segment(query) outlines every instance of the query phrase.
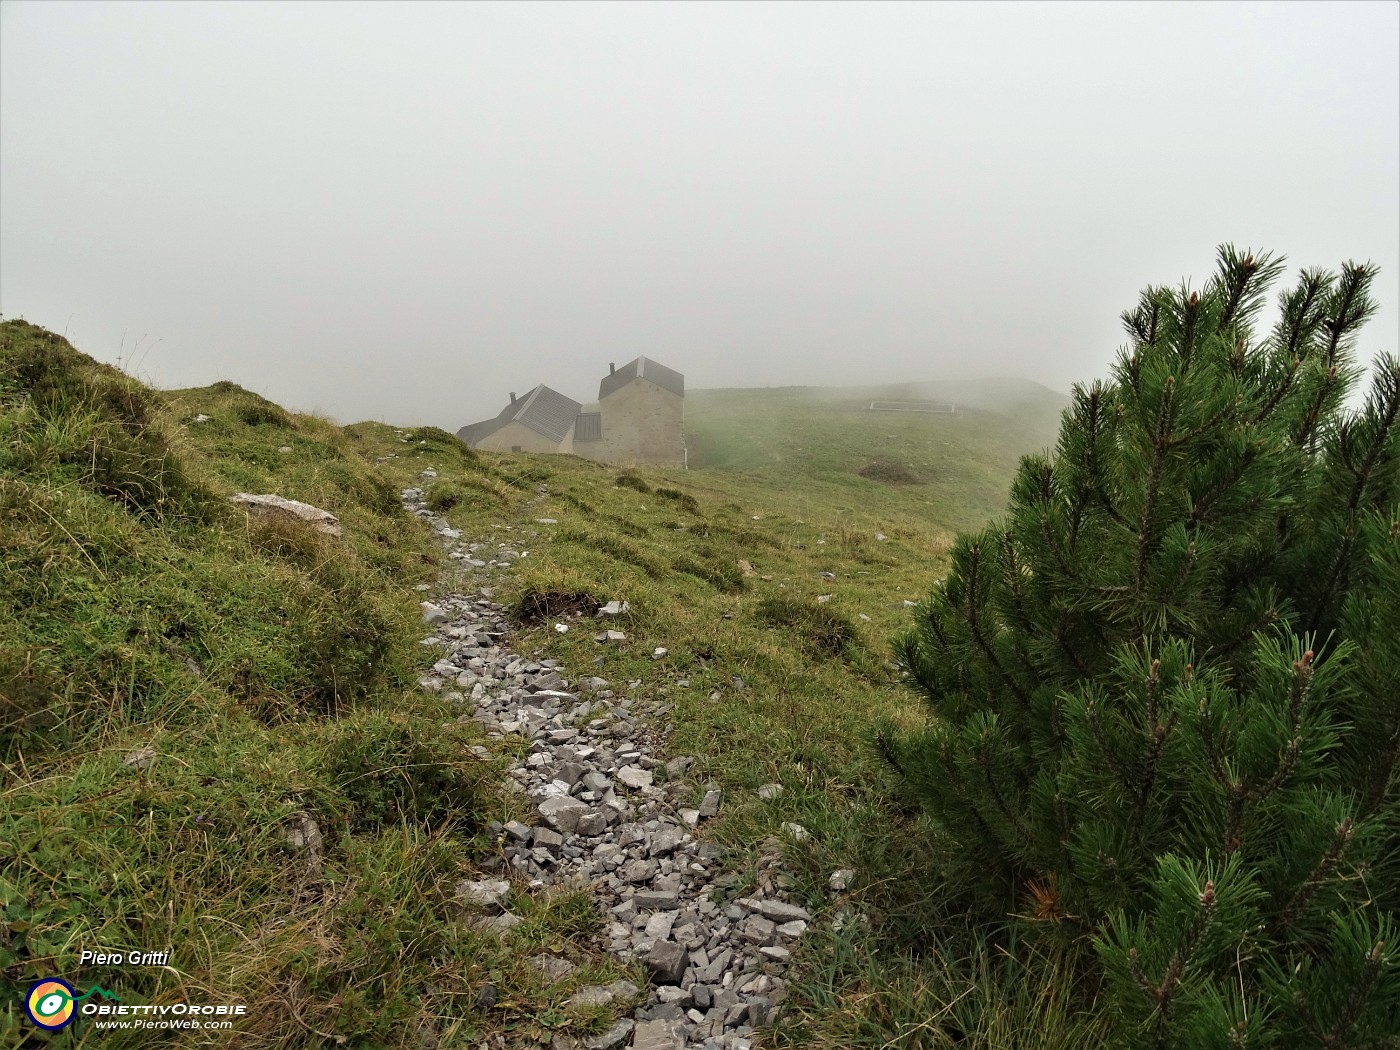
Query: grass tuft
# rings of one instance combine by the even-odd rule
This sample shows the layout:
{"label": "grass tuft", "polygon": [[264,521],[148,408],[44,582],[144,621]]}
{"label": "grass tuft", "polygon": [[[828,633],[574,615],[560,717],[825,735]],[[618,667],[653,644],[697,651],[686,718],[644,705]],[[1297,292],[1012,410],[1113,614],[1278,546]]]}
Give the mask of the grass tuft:
{"label": "grass tuft", "polygon": [[469,497],[469,493],[466,487],[459,483],[438,481],[429,486],[425,493],[425,502],[430,508],[439,513],[443,513],[457,506]]}
{"label": "grass tuft", "polygon": [[657,496],[674,502],[687,512],[700,517],[701,512],[699,504],[694,496],[674,488],[666,487],[658,487],[654,491]]}
{"label": "grass tuft", "polygon": [[543,591],[533,589],[528,589],[519,597],[512,610],[514,619],[521,624],[540,624],[552,619],[570,615],[593,616],[603,602],[588,592],[555,590]]}
{"label": "grass tuft", "polygon": [[454,725],[445,728],[395,712],[363,712],[330,724],[326,732],[325,773],[347,805],[337,814],[352,833],[390,829],[402,823],[441,833],[448,829],[470,837],[480,826],[490,793],[485,784],[492,771],[490,764],[467,753],[463,734]]}
{"label": "grass tuft", "polygon": [[924,483],[926,479],[923,475],[906,464],[888,459],[877,459],[859,468],[856,472],[861,477],[897,485],[912,485]]}
{"label": "grass tuft", "polygon": [[783,629],[791,634],[797,647],[819,658],[849,656],[856,645],[858,634],[852,621],[828,606],[789,596],[769,596],[761,600],[754,612],[755,619],[762,624]]}

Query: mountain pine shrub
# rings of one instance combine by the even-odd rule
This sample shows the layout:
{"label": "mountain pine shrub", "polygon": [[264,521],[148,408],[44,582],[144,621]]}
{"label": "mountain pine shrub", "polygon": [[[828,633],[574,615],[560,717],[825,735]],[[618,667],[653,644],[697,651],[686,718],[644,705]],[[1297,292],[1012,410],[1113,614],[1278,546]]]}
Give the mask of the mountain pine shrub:
{"label": "mountain pine shrub", "polygon": [[1053,453],[1023,459],[1004,519],[956,541],[950,570],[897,648],[931,714],[926,729],[883,737],[884,749],[960,856],[990,920],[1015,924],[1022,934],[1093,946],[1083,988],[1113,1015],[1120,1044],[1135,1047],[1394,1047],[1400,1039],[1400,785],[1400,360],[1382,355],[1364,406],[1349,411],[1356,333],[1373,312],[1371,266],[1348,263],[1335,273],[1307,269],[1280,298],[1277,324],[1260,332],[1259,314],[1283,261],[1222,247],[1216,274],[1200,292],[1149,287],[1123,319],[1130,338],[1107,381],[1075,389]]}

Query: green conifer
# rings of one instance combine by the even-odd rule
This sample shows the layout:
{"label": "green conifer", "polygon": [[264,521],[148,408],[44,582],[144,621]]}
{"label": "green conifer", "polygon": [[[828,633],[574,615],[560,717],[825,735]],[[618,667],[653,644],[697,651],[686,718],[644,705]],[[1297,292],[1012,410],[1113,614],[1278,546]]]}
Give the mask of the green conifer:
{"label": "green conifer", "polygon": [[1400,360],[1381,356],[1364,407],[1348,411],[1356,333],[1373,312],[1371,265],[1345,264],[1337,274],[1308,269],[1280,299],[1277,325],[1263,333],[1255,326],[1283,260],[1222,247],[1216,274],[1203,290],[1149,288],[1123,319],[1130,338],[1107,381],[1074,390],[1054,453],[1022,460],[1005,518],[956,542],[948,576],[918,611],[898,654],[932,713],[926,730],[885,740],[885,750],[964,858],[990,915],[1011,916],[1045,936],[1089,939],[1125,1046],[1390,1046],[1400,1034],[1400,780]]}

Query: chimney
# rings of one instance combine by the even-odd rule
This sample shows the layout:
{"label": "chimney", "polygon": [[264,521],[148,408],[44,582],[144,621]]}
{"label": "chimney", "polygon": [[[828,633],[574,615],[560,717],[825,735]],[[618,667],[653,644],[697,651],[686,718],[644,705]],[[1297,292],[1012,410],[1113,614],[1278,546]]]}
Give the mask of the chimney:
{"label": "chimney", "polygon": [[609,365],[609,373],[610,375],[615,373],[615,364],[610,362]]}
{"label": "chimney", "polygon": [[513,405],[516,402],[517,398],[516,392],[510,392],[510,400]]}

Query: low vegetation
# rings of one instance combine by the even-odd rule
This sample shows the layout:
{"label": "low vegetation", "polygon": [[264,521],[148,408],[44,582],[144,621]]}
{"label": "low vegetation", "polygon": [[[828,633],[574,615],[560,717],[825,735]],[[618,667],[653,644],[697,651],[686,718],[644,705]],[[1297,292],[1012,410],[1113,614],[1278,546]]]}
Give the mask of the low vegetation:
{"label": "low vegetation", "polygon": [[[514,624],[514,650],[559,660],[571,676],[602,675],[619,691],[667,704],[666,749],[696,758],[686,782],[723,788],[723,813],[703,832],[727,849],[727,893],[744,894],[753,857],[781,840],[787,892],[818,915],[796,958],[798,982],[766,1046],[1090,1048],[1160,1025],[1126,1005],[1122,971],[1096,968],[1093,938],[1137,937],[1137,926],[1094,925],[1069,872],[974,850],[916,772],[939,728],[911,684],[978,660],[941,654],[926,641],[894,650],[923,599],[915,623],[968,589],[966,532],[1028,502],[1025,478],[1012,490],[1020,457],[1051,445],[1063,400],[1041,389],[1014,388],[1015,412],[940,389],[697,391],[686,398],[691,471],[619,470],[568,457],[474,453],[445,431],[368,422],[346,427],[286,411],[232,384],[162,394],[94,363],[48,332],[15,321],[0,327],[0,692],[4,705],[0,894],[0,1025],[18,1031],[20,986],[56,972],[152,1003],[186,997],[247,1002],[258,1018],[241,1045],[474,1046],[495,1035],[521,1047],[603,1030],[616,1010],[569,1011],[562,1005],[577,984],[643,976],[600,955],[592,938],[603,921],[586,892],[513,891],[522,923],[505,940],[478,932],[454,896],[455,881],[490,868],[498,851],[490,823],[530,814],[499,787],[516,742],[482,740],[446,701],[415,684],[434,657],[419,644],[418,587],[477,589],[472,570],[444,561],[422,522],[400,510],[398,491],[414,485],[482,559],[514,551],[511,577],[489,583]],[[250,518],[226,499],[236,491],[281,493],[335,513],[342,538]],[[75,951],[92,944],[177,952],[170,973],[76,966]],[[958,400],[953,415],[869,412],[874,397]],[[542,950],[580,962],[578,977],[548,986],[524,960]],[[997,586],[1047,587],[1055,575],[1043,565]],[[1255,1033],[1273,1013],[1258,995],[1248,1001]],[[297,833],[310,818],[322,837],[313,851]],[[1171,965],[1143,943],[1142,966]],[[595,615],[613,599],[628,603],[616,618]],[[811,833],[802,843],[781,832],[792,821]],[[622,630],[626,641],[596,642],[603,629]]]}
{"label": "low vegetation", "polygon": [[[362,1047],[465,1042],[546,1016],[557,1027],[584,1032],[607,1021],[559,1012],[564,990],[543,987],[516,947],[474,929],[452,889],[493,848],[482,826],[517,813],[498,793],[503,758],[478,756],[476,734],[444,702],[415,688],[424,663],[415,585],[437,578],[441,555],[352,432],[280,408],[227,382],[199,391],[157,393],[81,355],[60,338],[20,321],[0,325],[0,619],[0,1026],[6,1046],[34,1031],[22,1019],[23,993],[38,978],[57,976],[137,1002],[234,1002],[250,1008],[240,1046],[321,1046],[331,1035]],[[578,895],[522,895],[518,905],[531,944],[570,948],[601,973],[624,972],[583,944],[596,918]],[[290,520],[252,518],[226,498],[243,490],[296,498],[335,513],[344,531],[337,539]],[[476,458],[442,431],[421,430],[393,441],[432,453],[443,468],[468,468]],[[77,965],[82,950],[173,951],[170,969]],[[475,1005],[485,982],[501,989],[491,1010]],[[110,1035],[104,1046],[150,1045],[133,1033]],[[480,483],[516,492],[498,476],[482,473]]]}
{"label": "low vegetation", "polygon": [[[918,717],[884,654],[952,541],[948,526],[882,497],[878,481],[825,506],[819,477],[794,471],[783,485],[736,468],[622,474],[572,458],[476,455],[442,430],[365,423],[345,428],[285,411],[230,382],[192,391],[152,392],[30,324],[0,327],[0,534],[5,552],[0,607],[4,779],[0,1026],[21,1031],[20,994],[30,981],[55,973],[147,1003],[192,998],[245,1002],[258,1019],[243,1045],[320,1045],[332,1035],[363,1046],[444,1045],[503,1033],[515,1042],[600,1030],[612,1015],[562,1010],[572,983],[545,987],[524,956],[545,949],[580,961],[579,981],[629,975],[591,946],[599,918],[585,894],[516,893],[523,924],[504,942],[478,933],[453,897],[455,880],[476,875],[497,849],[485,825],[523,813],[497,790],[510,747],[478,739],[445,703],[415,686],[431,657],[418,644],[417,585],[452,586],[424,526],[399,508],[398,489],[415,484],[464,533],[522,553],[503,601],[519,624],[516,645],[672,705],[670,750],[696,756],[692,780],[725,787],[725,812],[711,833],[732,852],[733,892],[743,892],[746,857],[789,820],[812,829],[812,843],[788,857],[795,896],[816,905],[834,868],[858,867],[862,876],[828,908],[884,918],[873,932],[856,923],[814,938],[804,966],[812,978],[774,1038],[796,1044],[858,1045],[919,1031],[928,991],[922,965],[899,946],[916,944],[930,912],[884,875],[914,863],[924,846],[900,830],[906,819],[866,735],[876,716]],[[226,498],[237,491],[283,494],[335,513],[343,538],[249,516]],[[77,966],[76,951],[94,945],[174,953],[174,972]],[[599,646],[593,610],[610,599],[628,600],[627,643]],[[320,831],[318,850],[297,844],[308,817]],[[772,803],[754,793],[769,781],[786,787]],[[828,1010],[830,993],[858,1005]]]}

